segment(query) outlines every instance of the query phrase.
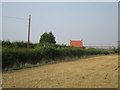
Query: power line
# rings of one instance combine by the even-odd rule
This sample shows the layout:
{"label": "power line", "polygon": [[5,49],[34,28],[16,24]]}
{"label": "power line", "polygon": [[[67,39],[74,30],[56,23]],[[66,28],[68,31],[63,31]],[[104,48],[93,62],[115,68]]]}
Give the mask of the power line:
{"label": "power line", "polygon": [[5,16],[3,16],[1,17],[10,18],[22,20],[27,20],[29,19],[17,17]]}
{"label": "power line", "polygon": [[28,20],[28,41],[27,46],[29,49],[30,39],[30,26],[31,16],[30,14],[28,19],[17,17],[5,16],[3,16],[1,17],[10,18],[22,20]]}

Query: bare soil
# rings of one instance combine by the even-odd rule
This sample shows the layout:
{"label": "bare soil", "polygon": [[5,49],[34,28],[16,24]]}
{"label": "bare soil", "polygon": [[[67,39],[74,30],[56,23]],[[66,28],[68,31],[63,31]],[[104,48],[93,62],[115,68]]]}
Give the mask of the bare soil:
{"label": "bare soil", "polygon": [[64,62],[55,64],[46,65],[38,67],[31,68],[20,70],[13,72],[7,72],[3,73],[3,88],[117,88],[118,86],[118,55],[108,55],[104,56],[101,56],[89,58],[72,61],[68,62]]}

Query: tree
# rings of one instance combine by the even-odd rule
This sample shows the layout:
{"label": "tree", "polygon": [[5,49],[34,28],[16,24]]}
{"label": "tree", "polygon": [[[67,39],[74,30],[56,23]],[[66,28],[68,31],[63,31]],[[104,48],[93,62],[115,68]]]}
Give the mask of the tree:
{"label": "tree", "polygon": [[56,43],[54,35],[53,36],[52,32],[47,33],[46,31],[42,36],[41,34],[40,41],[38,42],[43,43],[50,43],[55,44]]}
{"label": "tree", "polygon": [[6,41],[2,41],[2,47],[12,47],[12,43],[8,40]]}

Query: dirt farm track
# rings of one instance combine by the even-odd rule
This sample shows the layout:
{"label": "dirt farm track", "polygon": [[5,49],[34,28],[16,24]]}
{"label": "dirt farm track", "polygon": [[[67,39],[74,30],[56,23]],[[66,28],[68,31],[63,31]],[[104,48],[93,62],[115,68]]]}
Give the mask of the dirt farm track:
{"label": "dirt farm track", "polygon": [[108,55],[104,56],[100,56],[89,58],[82,59],[68,62],[63,62],[55,64],[46,65],[38,67],[30,68],[16,71],[12,72],[7,72],[3,73],[2,77],[3,79],[3,88],[117,88],[118,86],[118,55]]}

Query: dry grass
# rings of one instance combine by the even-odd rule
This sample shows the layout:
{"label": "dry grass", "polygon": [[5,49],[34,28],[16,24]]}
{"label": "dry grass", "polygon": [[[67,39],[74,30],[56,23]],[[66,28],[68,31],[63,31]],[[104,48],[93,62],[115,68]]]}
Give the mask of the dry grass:
{"label": "dry grass", "polygon": [[117,88],[118,86],[118,56],[116,55],[109,55],[107,56],[103,56],[95,57],[68,62],[64,62],[55,64],[47,65],[39,67],[25,69],[9,73],[3,73],[3,87],[6,88]]}

